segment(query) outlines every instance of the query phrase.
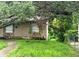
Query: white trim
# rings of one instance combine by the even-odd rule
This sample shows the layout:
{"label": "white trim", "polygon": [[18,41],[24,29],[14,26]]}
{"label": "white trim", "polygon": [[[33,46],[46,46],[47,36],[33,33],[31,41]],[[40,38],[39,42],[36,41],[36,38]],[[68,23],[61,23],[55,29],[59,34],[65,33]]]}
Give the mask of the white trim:
{"label": "white trim", "polygon": [[48,40],[48,27],[49,23],[48,25],[48,19],[46,22],[46,40]]}

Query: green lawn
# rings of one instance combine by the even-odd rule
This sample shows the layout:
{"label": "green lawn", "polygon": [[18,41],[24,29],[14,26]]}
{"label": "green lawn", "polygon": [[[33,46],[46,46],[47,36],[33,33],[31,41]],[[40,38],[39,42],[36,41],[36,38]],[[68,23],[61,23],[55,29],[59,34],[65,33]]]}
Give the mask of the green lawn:
{"label": "green lawn", "polygon": [[0,49],[5,48],[7,46],[5,40],[0,40]]}
{"label": "green lawn", "polygon": [[34,57],[39,56],[37,57],[44,56],[42,57],[49,56],[47,57],[52,56],[74,56],[78,53],[75,51],[74,50],[71,46],[70,46],[64,43],[62,43],[54,41],[43,41],[45,40],[41,41],[42,40],[38,41],[33,40],[31,41],[19,40],[15,41],[17,42],[18,48],[17,48],[9,53],[8,56],[23,56],[21,57],[26,56],[36,56]]}

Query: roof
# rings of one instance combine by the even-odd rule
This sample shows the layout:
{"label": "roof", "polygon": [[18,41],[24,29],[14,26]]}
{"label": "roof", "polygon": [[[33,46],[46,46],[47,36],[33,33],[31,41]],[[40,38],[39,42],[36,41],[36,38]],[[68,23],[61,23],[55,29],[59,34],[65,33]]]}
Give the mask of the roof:
{"label": "roof", "polygon": [[48,17],[40,16],[33,16],[35,17],[27,18],[26,17],[27,21],[35,21],[44,20],[48,20]]}
{"label": "roof", "polygon": [[[34,22],[44,20],[48,20],[48,17],[42,16],[36,16],[28,18],[27,18],[24,20],[19,19],[17,16],[12,16],[7,18],[5,23],[0,26],[0,27],[4,27],[9,25],[14,24],[25,22],[32,22],[33,21]],[[5,19],[4,18],[4,20],[5,20]]]}

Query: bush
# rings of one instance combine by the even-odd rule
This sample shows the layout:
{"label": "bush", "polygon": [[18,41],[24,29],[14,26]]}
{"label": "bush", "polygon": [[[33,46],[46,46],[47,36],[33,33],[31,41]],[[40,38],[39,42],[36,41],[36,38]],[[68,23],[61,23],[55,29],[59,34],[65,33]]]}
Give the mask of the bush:
{"label": "bush", "polygon": [[76,30],[69,30],[63,35],[65,35],[65,39],[68,41],[77,41],[78,39],[78,35]]}

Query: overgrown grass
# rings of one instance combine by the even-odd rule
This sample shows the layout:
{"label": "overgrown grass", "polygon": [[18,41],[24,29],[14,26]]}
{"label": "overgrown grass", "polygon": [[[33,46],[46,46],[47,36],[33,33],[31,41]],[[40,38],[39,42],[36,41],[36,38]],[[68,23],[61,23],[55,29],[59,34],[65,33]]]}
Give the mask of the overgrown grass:
{"label": "overgrown grass", "polygon": [[31,56],[34,57],[32,56],[37,57],[37,56],[40,57],[42,56],[43,57],[58,56],[74,56],[78,53],[75,51],[74,50],[70,45],[62,43],[55,41],[48,41],[42,40],[38,41],[34,40],[27,41],[23,40],[17,40],[17,42],[18,48],[17,48],[9,53],[8,56],[23,56],[21,57],[25,56],[23,57],[27,56]]}
{"label": "overgrown grass", "polygon": [[7,46],[5,40],[0,40],[0,49],[5,48]]}

